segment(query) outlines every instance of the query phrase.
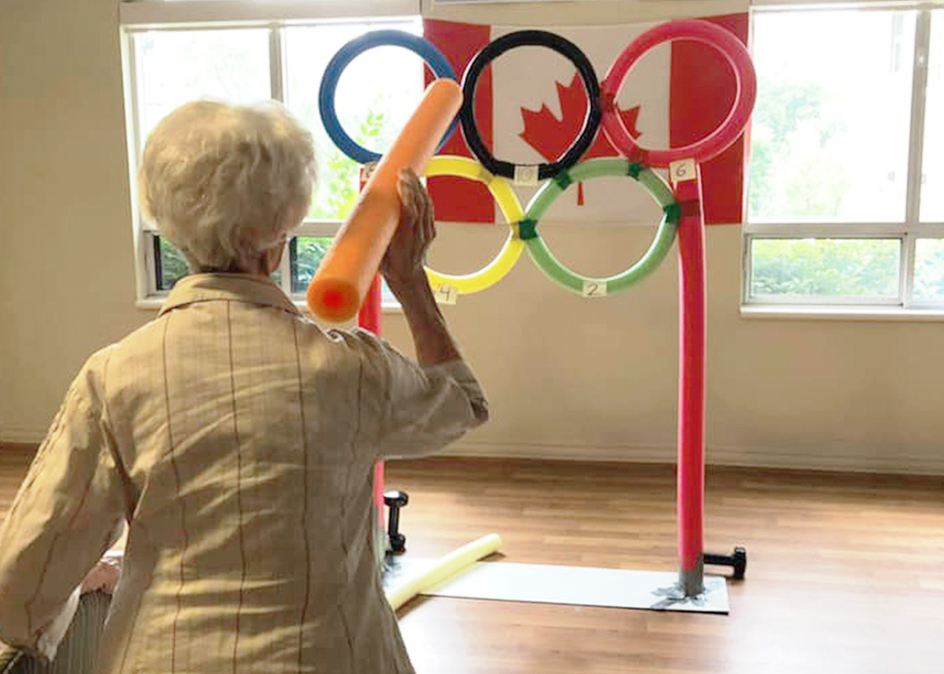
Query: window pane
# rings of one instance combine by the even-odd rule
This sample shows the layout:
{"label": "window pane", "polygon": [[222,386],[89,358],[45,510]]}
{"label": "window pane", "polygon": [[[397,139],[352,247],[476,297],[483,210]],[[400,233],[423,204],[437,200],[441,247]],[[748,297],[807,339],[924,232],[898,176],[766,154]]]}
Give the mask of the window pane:
{"label": "window pane", "polygon": [[294,294],[305,293],[315,272],[319,266],[332,241],[331,237],[298,236],[292,239],[290,243],[291,292]]}
{"label": "window pane", "polygon": [[[305,294],[313,276],[333,240],[331,237],[318,237],[302,236],[293,238],[290,243],[290,264],[292,279],[291,291],[293,295]],[[396,300],[385,281],[382,281],[382,304],[396,304]]]}
{"label": "window pane", "polygon": [[[416,21],[387,23],[326,24],[285,29],[286,105],[314,132],[318,167],[318,183],[309,217],[320,219],[343,219],[350,211],[358,195],[358,165],[334,146],[324,130],[318,110],[318,99],[321,76],[332,56],[348,41],[368,31],[391,28],[419,34],[422,26]],[[347,134],[366,148],[382,153],[390,144],[420,100],[424,88],[422,59],[406,49],[387,46],[368,50],[354,59],[341,76],[335,96],[338,117]]]}
{"label": "window pane", "polygon": [[181,252],[163,237],[153,235],[155,256],[155,286],[158,291],[170,291],[178,280],[189,273],[188,265]]}
{"label": "window pane", "polygon": [[385,280],[382,280],[381,297],[381,301],[383,305],[398,305],[398,302],[396,298],[393,294]]}
{"label": "window pane", "polygon": [[220,30],[155,31],[135,35],[135,56],[138,68],[140,139],[142,146],[151,130],[163,117],[184,103],[203,98],[221,99],[233,103],[251,103],[270,99],[269,32],[264,29],[230,29]]}
{"label": "window pane", "polygon": [[923,222],[944,222],[944,154],[941,150],[944,146],[944,10],[932,11],[931,43],[926,104],[922,186],[920,217]]}
{"label": "window pane", "polygon": [[913,292],[913,297],[916,301],[925,302],[944,303],[944,239],[918,239],[916,243],[916,249]]}
{"label": "window pane", "polygon": [[904,222],[905,210],[913,60],[916,13],[911,11],[850,11],[760,12],[753,17],[753,57],[758,76],[758,97],[752,120],[749,201],[750,221],[815,221]]}
{"label": "window pane", "polygon": [[750,285],[751,296],[799,297],[895,299],[899,295],[899,281],[900,241],[895,239],[753,239],[751,248],[752,262]]}
{"label": "window pane", "polygon": [[[183,254],[171,243],[166,239],[158,235],[152,235],[154,240],[155,262],[155,286],[158,291],[170,291],[179,279],[189,273],[189,268]],[[275,270],[270,276],[274,283],[281,286],[281,270]]]}

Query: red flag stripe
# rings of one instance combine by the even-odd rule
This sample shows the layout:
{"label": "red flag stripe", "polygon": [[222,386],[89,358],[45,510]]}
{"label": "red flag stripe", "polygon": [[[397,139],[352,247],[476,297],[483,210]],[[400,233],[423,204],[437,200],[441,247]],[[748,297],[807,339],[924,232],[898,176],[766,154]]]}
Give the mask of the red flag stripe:
{"label": "red flag stripe", "polygon": [[[736,84],[732,70],[723,56],[715,49],[706,45],[686,40],[672,42],[671,58],[669,135],[671,147],[688,145],[705,137],[720,125],[732,107],[736,93]],[[703,165],[701,170],[706,224],[737,224],[742,223],[745,156],[745,141],[743,135],[725,152]],[[730,31],[746,44],[748,39],[749,19],[747,12],[705,19]]]}
{"label": "red flag stripe", "polygon": [[[435,204],[436,218],[441,221],[494,223],[495,219],[495,206],[487,188],[480,183],[458,178],[443,176],[430,179],[427,187]],[[423,19],[424,36],[440,49],[450,62],[460,78],[472,58],[491,41],[491,27],[487,25],[477,25],[429,19]],[[478,82],[475,104],[476,121],[483,140],[489,148],[493,142],[493,101],[491,68],[486,68]],[[439,153],[472,157],[471,153],[458,128],[452,138],[445,144]],[[427,83],[433,76],[427,71]]]}

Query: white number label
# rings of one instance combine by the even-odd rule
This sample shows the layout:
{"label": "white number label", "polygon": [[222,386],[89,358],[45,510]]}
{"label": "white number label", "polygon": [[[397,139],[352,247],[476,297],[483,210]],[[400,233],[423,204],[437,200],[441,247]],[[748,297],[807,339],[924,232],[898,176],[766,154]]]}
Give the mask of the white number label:
{"label": "white number label", "polygon": [[589,281],[585,281],[583,287],[583,296],[592,298],[605,297],[607,296],[607,285],[605,282]]}
{"label": "white number label", "polygon": [[669,171],[671,182],[674,184],[696,179],[696,165],[694,159],[686,159],[670,162]]}
{"label": "white number label", "polygon": [[534,186],[538,185],[538,165],[516,165],[514,171],[514,176],[513,180],[516,185],[530,186]]}
{"label": "white number label", "polygon": [[450,305],[456,305],[458,293],[456,287],[446,284],[439,285],[434,294],[437,302],[441,304]]}

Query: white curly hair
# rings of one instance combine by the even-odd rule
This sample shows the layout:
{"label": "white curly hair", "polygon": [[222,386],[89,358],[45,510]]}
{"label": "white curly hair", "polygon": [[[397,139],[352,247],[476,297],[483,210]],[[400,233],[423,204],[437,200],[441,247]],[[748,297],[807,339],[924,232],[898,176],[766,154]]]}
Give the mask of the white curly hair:
{"label": "white curly hair", "polygon": [[312,135],[280,104],[273,101],[250,106],[239,106],[205,100],[185,104],[163,119],[150,134],[143,153],[139,173],[139,197],[144,216],[155,223],[161,233],[183,252],[193,271],[254,272],[263,253],[283,243],[289,231],[301,222],[309,208],[315,179],[315,161]]}

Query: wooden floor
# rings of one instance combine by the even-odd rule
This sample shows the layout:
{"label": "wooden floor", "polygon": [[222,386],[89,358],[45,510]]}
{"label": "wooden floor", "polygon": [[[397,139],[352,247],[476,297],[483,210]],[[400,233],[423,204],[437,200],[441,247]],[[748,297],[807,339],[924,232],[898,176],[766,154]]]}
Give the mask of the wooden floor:
{"label": "wooden floor", "polygon": [[[731,615],[717,616],[419,597],[401,611],[401,627],[418,674],[693,674],[697,673],[752,674],[941,674],[944,670],[944,479],[710,468],[706,509],[706,548],[728,554],[735,544],[748,548],[749,564],[746,581],[729,584]],[[408,490],[411,502],[402,515],[409,555],[437,556],[493,530],[503,535],[503,557],[509,561],[657,570],[675,570],[674,470],[668,466],[481,460],[442,458],[388,464],[388,487]],[[0,510],[5,511],[29,460],[26,452],[0,450]]]}

